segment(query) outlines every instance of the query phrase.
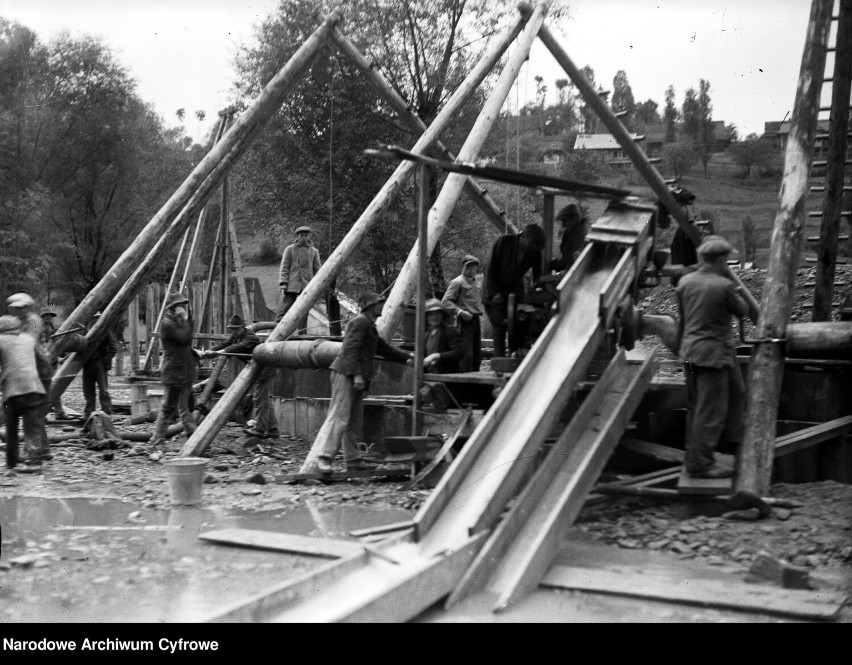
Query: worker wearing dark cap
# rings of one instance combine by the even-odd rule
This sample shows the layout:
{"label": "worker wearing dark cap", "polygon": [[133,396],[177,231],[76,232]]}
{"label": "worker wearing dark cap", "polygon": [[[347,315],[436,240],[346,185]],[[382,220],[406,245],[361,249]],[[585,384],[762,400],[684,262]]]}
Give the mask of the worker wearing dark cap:
{"label": "worker wearing dark cap", "polygon": [[459,372],[479,372],[481,361],[481,317],[484,313],[480,287],[477,282],[477,273],[480,263],[474,255],[464,255],[462,273],[450,282],[442,300],[441,304],[455,319],[463,355],[459,365]]}
{"label": "worker wearing dark cap", "polygon": [[[41,318],[43,323],[39,341],[39,345],[44,351],[45,355],[49,358],[49,354],[47,350],[57,329],[54,324],[57,314],[51,307],[44,307],[40,313]],[[65,419],[67,416],[64,411],[61,400],[61,395],[57,394],[50,397],[49,409],[53,411],[55,419],[60,420]],[[59,363],[58,357],[49,362],[54,376]],[[45,388],[49,393],[50,381]]]}
{"label": "worker wearing dark cap", "polygon": [[741,287],[726,276],[727,260],[734,249],[729,242],[717,235],[710,235],[703,240],[697,251],[699,259],[698,270],[682,277],[676,291],[679,309],[679,354],[685,369],[688,409],[685,466],[688,475],[695,478],[723,478],[732,476],[732,470],[718,465],[713,452],[722,441],[736,445],[742,440],[745,393],[744,380],[737,364],[732,331],[732,317],[744,317],[748,311]]}
{"label": "worker wearing dark cap", "polygon": [[[506,338],[509,327],[507,317],[514,316],[515,312],[508,312],[509,295],[515,294],[518,304],[524,302],[525,291],[524,278],[527,272],[532,270],[533,282],[539,282],[542,268],[542,251],[545,246],[545,236],[543,230],[537,224],[529,224],[518,234],[503,235],[496,240],[493,246],[485,273],[483,298],[485,310],[492,327],[494,350],[495,357],[506,357]],[[515,326],[515,332],[508,341],[508,350],[510,354],[518,349],[525,333],[521,326]]]}
{"label": "worker wearing dark cap", "polygon": [[394,362],[413,363],[414,355],[390,345],[380,337],[375,322],[381,316],[385,299],[374,292],[366,291],[359,299],[360,313],[351,320],[345,333],[340,352],[332,364],[332,394],[326,418],[299,473],[317,473],[328,474],[332,472],[332,462],[341,446],[347,471],[373,469],[378,461],[362,453],[356,445],[363,426],[363,399],[369,388],[376,354]]}
{"label": "worker wearing dark cap", "polygon": [[[311,239],[312,233],[309,226],[300,226],[296,230],[294,243],[285,248],[279,270],[279,285],[282,298],[280,307],[276,315],[276,322],[280,321],[320,268],[321,262],[318,249],[313,246]],[[307,315],[300,321],[298,333],[305,334],[307,327]]]}
{"label": "worker wearing dark cap", "polygon": [[584,248],[586,241],[587,224],[579,206],[574,203],[570,203],[560,210],[555,219],[562,223],[562,232],[560,242],[560,258],[551,260],[549,268],[558,272],[569,269]]}

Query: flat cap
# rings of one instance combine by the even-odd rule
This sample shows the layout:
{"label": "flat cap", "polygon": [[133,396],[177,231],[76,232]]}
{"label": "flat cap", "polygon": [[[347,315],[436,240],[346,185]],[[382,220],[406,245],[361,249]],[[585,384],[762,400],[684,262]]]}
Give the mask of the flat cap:
{"label": "flat cap", "polygon": [[476,257],[471,254],[468,254],[464,256],[462,264],[466,266],[470,264],[475,264],[477,265],[481,263]]}
{"label": "flat cap", "polygon": [[312,233],[311,227],[307,226],[301,226],[296,229],[295,233],[297,234],[305,232],[308,233]]}
{"label": "flat cap", "polygon": [[709,235],[703,239],[696,252],[703,256],[716,256],[733,252],[734,248],[729,242],[722,237],[717,235]]}

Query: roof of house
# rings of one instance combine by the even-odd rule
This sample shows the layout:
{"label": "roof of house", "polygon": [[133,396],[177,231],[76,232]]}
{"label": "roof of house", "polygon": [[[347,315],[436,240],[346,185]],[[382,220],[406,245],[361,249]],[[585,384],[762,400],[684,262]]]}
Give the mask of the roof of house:
{"label": "roof of house", "polygon": [[[616,138],[610,134],[578,134],[575,141],[574,149],[603,150],[608,150],[619,149],[620,145]],[[633,134],[629,134],[636,141],[645,139],[644,135]]]}
{"label": "roof of house", "polygon": [[[791,121],[786,120],[779,123],[773,122],[765,122],[765,133],[772,133],[782,135],[786,135],[790,133]],[[817,130],[820,133],[827,133],[829,130],[829,119],[818,119]]]}

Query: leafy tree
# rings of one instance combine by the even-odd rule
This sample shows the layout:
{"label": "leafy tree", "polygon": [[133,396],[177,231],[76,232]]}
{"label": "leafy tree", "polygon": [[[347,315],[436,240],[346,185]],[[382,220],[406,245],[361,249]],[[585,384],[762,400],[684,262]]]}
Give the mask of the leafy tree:
{"label": "leafy tree", "polygon": [[621,119],[627,128],[632,128],[634,112],[636,107],[634,96],[625,71],[620,69],[616,74],[613,80],[613,90],[611,104],[613,112],[624,112],[626,115]]}
{"label": "leafy tree", "polygon": [[706,173],[710,154],[710,146],[713,142],[712,115],[712,105],[709,93],[710,87],[710,83],[704,79],[699,79],[699,92],[697,100],[698,108],[698,114],[700,121],[700,138],[701,150],[700,154],[705,173]]}
{"label": "leafy tree", "polygon": [[684,130],[685,134],[695,142],[699,142],[701,138],[702,125],[699,105],[696,92],[694,88],[691,87],[687,89],[682,106],[682,115]]}
{"label": "leafy tree", "polygon": [[646,126],[659,125],[662,121],[658,112],[659,104],[650,98],[637,104],[634,113],[635,120],[642,126]]}
{"label": "leafy tree", "polygon": [[665,143],[673,143],[676,139],[676,124],[679,118],[679,113],[675,104],[675,92],[674,88],[671,84],[666,90],[665,95],[665,106],[663,116],[666,129]]}
{"label": "leafy tree", "polygon": [[662,152],[662,160],[673,174],[676,179],[680,179],[683,175],[687,174],[698,160],[699,156],[697,151],[694,145],[687,143],[675,143],[664,145]]}
{"label": "leafy tree", "polygon": [[750,177],[753,169],[770,166],[771,158],[774,151],[770,141],[760,137],[752,132],[744,141],[732,144],[728,151],[732,157],[736,164],[743,167],[743,177],[746,178]]}
{"label": "leafy tree", "polygon": [[[584,101],[580,108],[580,114],[583,126],[583,132],[588,134],[595,133],[598,125],[598,117],[594,110]],[[595,86],[595,74],[592,66],[586,65],[581,70],[581,72],[594,89]]]}

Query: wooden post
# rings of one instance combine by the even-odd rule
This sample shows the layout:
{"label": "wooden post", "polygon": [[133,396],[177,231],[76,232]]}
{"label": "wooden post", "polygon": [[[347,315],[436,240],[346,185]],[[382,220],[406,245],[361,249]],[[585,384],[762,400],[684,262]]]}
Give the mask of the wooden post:
{"label": "wooden post", "polygon": [[421,164],[419,168],[418,217],[418,245],[419,249],[418,264],[418,286],[415,323],[414,380],[412,410],[412,436],[418,436],[421,418],[419,413],[422,401],[420,393],[424,370],[426,321],[425,320],[425,301],[428,291],[428,258],[426,241],[428,234],[429,191],[429,176],[428,167]]}
{"label": "wooden post", "polygon": [[[226,169],[235,163],[269,119],[280,107],[283,100],[300,78],[305,74],[325,43],[331,28],[342,19],[339,11],[333,11],[302,45],[279,72],[270,81],[259,96],[219,142],[215,144],[184,182],[156,214],[95,287],[88,293],[80,304],[63,323],[58,332],[64,332],[80,324],[86,324],[94,313],[105,308],[132,275],[139,263],[139,257],[148,254],[158,243],[164,232],[187,207],[197,192],[222,165],[223,160],[227,161]],[[89,338],[92,348],[104,337],[106,328],[115,323],[102,316],[98,326],[98,339]],[[58,347],[54,343],[51,347],[51,355],[54,359],[58,354]]]}
{"label": "wooden post", "polygon": [[252,313],[240,254],[240,248],[233,218],[233,215],[229,213],[228,224],[231,252],[230,256],[233,267],[233,272],[236,283],[236,294],[238,297],[238,308],[243,319],[247,322],[251,322]]}
{"label": "wooden post", "polygon": [[[619,143],[621,147],[636,169],[642,176],[688,237],[697,246],[700,242],[700,233],[694,225],[690,224],[684,208],[677,202],[662,177],[599,94],[580,71],[546,26],[539,31],[540,38],[580,92],[586,102],[596,113]],[[728,269],[727,276],[743,288],[742,294],[746,300],[749,307],[749,317],[756,322],[759,311],[757,302],[735,273]]]}
{"label": "wooden post", "polygon": [[130,364],[131,373],[137,372],[139,368],[139,296],[137,295],[130,302],[128,315],[130,322],[129,330]]}
{"label": "wooden post", "polygon": [[852,89],[852,0],[840,0],[838,22],[836,32],[836,45],[829,133],[826,181],[820,235],[817,250],[817,268],[815,278],[814,303],[812,321],[830,321],[831,317],[835,270],[843,197],[849,125],[850,89]]}
{"label": "wooden post", "polygon": [[555,196],[553,192],[547,191],[543,191],[543,200],[542,223],[545,236],[545,246],[543,256],[542,275],[547,275],[549,272],[549,266],[553,257],[554,249],[554,225],[555,203]]}
{"label": "wooden post", "polygon": [[227,176],[222,183],[220,217],[220,237],[222,241],[222,250],[220,268],[220,292],[221,296],[220,309],[221,333],[227,333],[226,327],[231,313],[231,246],[230,231],[228,225],[229,191]]}
{"label": "wooden post", "polygon": [[[87,296],[60,329],[67,330],[72,320],[85,322],[102,304],[109,303],[86,337],[90,348],[95,348],[160,261],[221,182],[228,172],[239,159],[286,96],[308,69],[324,44],[331,27],[340,20],[340,13],[335,11],[302,45],[270,82],[258,98],[211,150],[188,179],[155,218],[165,218],[152,227],[153,220],[102,280]],[[55,373],[52,385],[52,396],[61,395],[79,371],[89,354],[75,353],[68,357]],[[176,199],[186,204],[173,212],[170,202]],[[142,236],[154,239],[149,244]],[[139,255],[148,252],[140,263]],[[179,195],[187,188],[187,196]]]}
{"label": "wooden post", "polygon": [[208,270],[208,277],[205,283],[200,317],[197,325],[199,331],[206,331],[210,328],[212,304],[214,277],[220,254],[219,247],[221,240],[221,223],[217,227],[216,236]]}
{"label": "wooden post", "polygon": [[756,337],[767,341],[755,343],[750,364],[744,439],[737,460],[736,489],[767,496],[770,484],[778,405],[784,370],[783,346],[773,341],[785,337],[794,295],[795,282],[805,225],[805,203],[815,134],[831,19],[833,0],[813,0],[785,157],[785,168],[774,225],[762,305]]}
{"label": "wooden post", "polygon": [[[388,208],[410,177],[416,165],[412,162],[406,161],[401,163],[321,267],[267,339],[271,342],[285,340],[296,331],[302,318],[308,314],[314,303],[323,297],[348,258],[352,255],[380,217]],[[468,100],[498,61],[508,45],[505,39],[497,39],[486,55],[476,65],[469,75],[455,91],[436,118],[416,142],[411,151],[423,155],[446,128],[455,115]],[[204,451],[257,378],[261,367],[251,361],[229,387],[227,391],[187,441],[180,453],[185,456],[199,455]]]}
{"label": "wooden post", "polygon": [[[549,0],[545,0],[536,4],[503,70],[458,155],[459,161],[473,161],[490,132],[528,54],[550,4]],[[416,284],[416,269],[419,252],[419,241],[412,249],[395,282],[378,325],[379,332],[385,340],[391,338],[399,325],[404,314],[404,306],[410,299]],[[467,177],[457,173],[449,173],[430,213],[427,251],[430,255],[441,236]]]}
{"label": "wooden post", "polygon": [[[427,126],[411,107],[374,67],[373,62],[367,59],[343,33],[338,26],[331,31],[331,38],[338,46],[342,53],[352,61],[406,124],[416,137],[425,131]],[[517,227],[505,216],[505,211],[498,206],[485,189],[473,177],[467,177],[463,189],[500,233],[517,233]],[[519,35],[524,23],[523,18],[519,13],[508,31],[502,38],[507,47]],[[434,149],[449,161],[455,161],[456,157],[440,140],[435,140]]]}

